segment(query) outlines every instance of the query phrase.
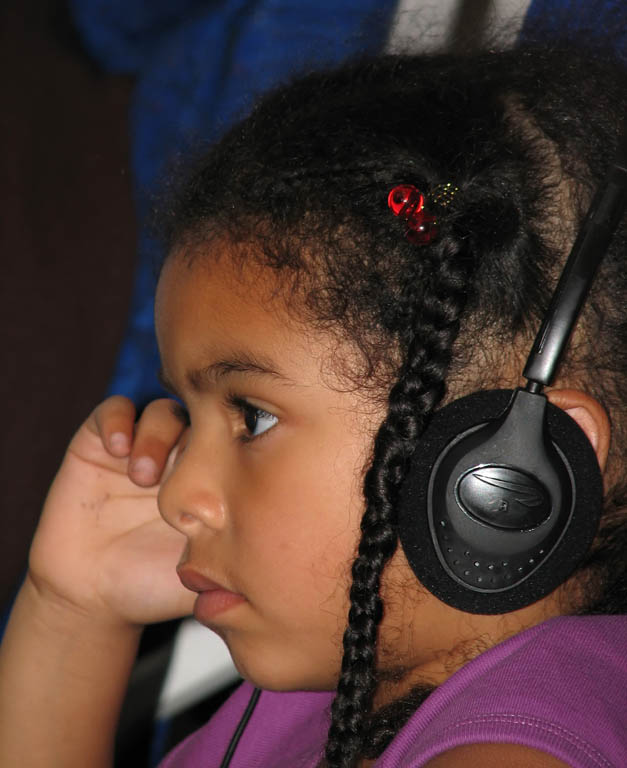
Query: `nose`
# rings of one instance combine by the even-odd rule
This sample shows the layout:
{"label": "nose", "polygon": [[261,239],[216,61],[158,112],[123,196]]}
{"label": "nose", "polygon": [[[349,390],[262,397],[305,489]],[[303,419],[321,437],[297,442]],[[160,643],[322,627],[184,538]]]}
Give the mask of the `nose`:
{"label": "nose", "polygon": [[224,527],[226,520],[226,511],[224,497],[220,489],[218,459],[216,452],[196,441],[187,432],[182,440],[176,456],[159,489],[158,502],[160,512],[164,520],[175,529],[189,537],[207,529],[217,531]]}

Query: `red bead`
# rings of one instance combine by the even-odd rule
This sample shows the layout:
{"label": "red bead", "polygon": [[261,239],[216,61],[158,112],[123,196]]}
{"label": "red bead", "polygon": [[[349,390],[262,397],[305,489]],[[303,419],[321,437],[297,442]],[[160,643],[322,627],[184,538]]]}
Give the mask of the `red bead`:
{"label": "red bead", "polygon": [[393,188],[390,192],[388,198],[388,205],[396,216],[402,216],[407,219],[407,213],[419,212],[424,208],[424,195],[415,187],[411,185],[400,185]]}
{"label": "red bead", "polygon": [[439,235],[439,229],[435,217],[426,215],[423,221],[418,225],[408,224],[408,228],[406,232],[407,239],[412,243],[418,245],[427,245]]}
{"label": "red bead", "polygon": [[388,195],[388,205],[395,215],[404,219],[407,224],[406,236],[409,241],[418,245],[426,245],[438,235],[438,228],[436,218],[424,208],[425,197],[414,185],[400,185],[393,188]]}

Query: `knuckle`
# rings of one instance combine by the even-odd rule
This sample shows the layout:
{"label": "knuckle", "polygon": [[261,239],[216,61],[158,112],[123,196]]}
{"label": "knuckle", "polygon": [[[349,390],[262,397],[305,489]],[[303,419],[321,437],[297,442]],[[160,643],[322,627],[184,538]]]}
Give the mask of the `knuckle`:
{"label": "knuckle", "polygon": [[177,419],[173,407],[176,402],[171,399],[162,398],[151,402],[145,407],[141,418],[142,428],[148,425],[155,429],[165,429],[169,432],[172,425],[176,423]]}
{"label": "knuckle", "polygon": [[133,404],[131,400],[125,396],[121,395],[112,395],[105,400],[103,404],[108,407],[121,409],[127,411],[134,408]]}

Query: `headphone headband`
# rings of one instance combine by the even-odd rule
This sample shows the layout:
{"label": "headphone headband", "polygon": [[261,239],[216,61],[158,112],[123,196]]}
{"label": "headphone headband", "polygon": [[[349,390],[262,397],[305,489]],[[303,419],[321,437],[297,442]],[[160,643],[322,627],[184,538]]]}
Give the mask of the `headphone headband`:
{"label": "headphone headband", "polygon": [[435,413],[414,454],[399,500],[399,536],[406,556],[419,581],[446,604],[471,613],[496,614],[519,609],[546,596],[567,579],[584,558],[596,534],[602,507],[602,480],[595,454],[585,434],[565,412],[549,403],[542,393],[543,386],[550,384],[598,268],[627,207],[627,128],[621,136],[619,153],[594,198],[561,275],[522,374],[528,381],[526,389],[485,391],[457,400]]}

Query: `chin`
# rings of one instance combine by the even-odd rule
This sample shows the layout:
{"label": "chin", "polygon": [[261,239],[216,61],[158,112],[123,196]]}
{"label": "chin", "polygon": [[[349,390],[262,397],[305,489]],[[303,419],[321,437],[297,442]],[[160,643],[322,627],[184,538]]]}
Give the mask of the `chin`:
{"label": "chin", "polygon": [[323,674],[312,668],[310,664],[304,664],[302,659],[298,661],[279,654],[265,654],[261,652],[250,654],[239,654],[231,649],[232,657],[236,668],[241,677],[255,686],[264,690],[280,692],[299,691],[331,691],[336,689],[339,672],[338,668],[336,677],[329,675],[327,669]]}

